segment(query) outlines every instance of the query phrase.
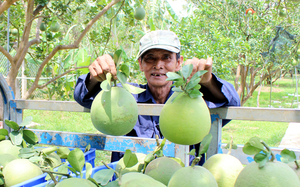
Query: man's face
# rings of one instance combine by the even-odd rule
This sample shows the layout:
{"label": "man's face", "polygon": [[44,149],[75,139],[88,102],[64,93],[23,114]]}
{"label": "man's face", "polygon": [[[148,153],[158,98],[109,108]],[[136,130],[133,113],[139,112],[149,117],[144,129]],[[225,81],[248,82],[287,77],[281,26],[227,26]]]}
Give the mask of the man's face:
{"label": "man's face", "polygon": [[169,72],[174,72],[179,70],[183,59],[182,55],[177,61],[176,54],[176,53],[161,49],[151,49],[144,54],[142,59],[140,58],[139,57],[139,62],[140,70],[144,72],[146,78],[149,85],[156,87],[168,86],[166,85],[170,84],[170,81],[166,81],[167,78],[166,73]]}

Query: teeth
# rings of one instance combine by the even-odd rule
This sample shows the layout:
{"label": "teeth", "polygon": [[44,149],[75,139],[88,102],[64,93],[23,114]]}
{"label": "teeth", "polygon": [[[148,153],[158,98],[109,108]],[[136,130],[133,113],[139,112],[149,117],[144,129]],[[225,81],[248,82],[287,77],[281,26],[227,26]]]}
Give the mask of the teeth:
{"label": "teeth", "polygon": [[153,74],[153,76],[162,76],[164,74]]}

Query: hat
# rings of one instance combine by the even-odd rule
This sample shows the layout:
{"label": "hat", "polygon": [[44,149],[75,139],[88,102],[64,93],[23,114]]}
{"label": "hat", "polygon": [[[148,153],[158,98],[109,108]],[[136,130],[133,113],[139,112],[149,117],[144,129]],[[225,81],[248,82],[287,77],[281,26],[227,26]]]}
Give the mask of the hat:
{"label": "hat", "polygon": [[138,57],[139,58],[147,51],[151,49],[162,49],[176,53],[179,53],[180,51],[180,42],[177,36],[174,32],[165,30],[158,30],[156,31],[152,31],[143,36],[140,40],[140,43]]}

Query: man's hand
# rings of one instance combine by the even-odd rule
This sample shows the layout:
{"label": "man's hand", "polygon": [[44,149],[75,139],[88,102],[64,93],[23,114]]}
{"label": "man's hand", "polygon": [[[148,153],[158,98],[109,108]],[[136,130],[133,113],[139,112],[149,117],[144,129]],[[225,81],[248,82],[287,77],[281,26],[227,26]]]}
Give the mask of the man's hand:
{"label": "man's hand", "polygon": [[202,75],[201,79],[200,84],[204,84],[209,83],[212,79],[212,67],[213,61],[212,63],[212,58],[208,57],[207,59],[199,59],[194,57],[193,59],[188,59],[185,63],[185,65],[189,64],[193,64],[193,70],[191,75],[190,78],[197,72],[201,70],[207,70],[207,72],[203,75]]}
{"label": "man's hand", "polygon": [[89,67],[90,74],[90,78],[91,80],[94,79],[100,82],[106,80],[106,75],[107,73],[111,73],[114,79],[116,79],[116,69],[115,64],[112,58],[109,54],[105,54],[105,55],[98,57]]}
{"label": "man's hand", "polygon": [[86,82],[87,89],[90,91],[93,90],[94,86],[99,82],[106,80],[106,75],[107,73],[111,73],[113,78],[116,79],[117,79],[116,72],[116,67],[114,62],[112,58],[109,54],[105,54],[105,55],[99,57],[89,66],[89,70],[90,74],[89,81]]}

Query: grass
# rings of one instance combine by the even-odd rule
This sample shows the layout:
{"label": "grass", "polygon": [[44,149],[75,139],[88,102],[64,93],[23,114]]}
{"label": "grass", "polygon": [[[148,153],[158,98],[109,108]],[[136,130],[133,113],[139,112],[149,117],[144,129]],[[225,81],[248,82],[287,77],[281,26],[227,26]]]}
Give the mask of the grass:
{"label": "grass", "polygon": [[[231,136],[236,144],[243,144],[248,141],[252,137],[257,136],[264,140],[270,147],[277,147],[280,143],[288,127],[288,123],[274,122],[246,121],[238,120],[233,120],[222,129],[222,143],[229,143]],[[35,123],[42,124],[32,128],[47,130],[64,131],[86,133],[100,133],[93,127],[89,113],[63,112],[57,111],[24,110],[24,117],[28,116],[32,116]],[[297,108],[296,98],[292,95],[295,93],[295,81],[290,78],[279,79],[272,87],[271,102],[271,107],[278,108]],[[261,92],[259,98],[259,107],[270,107],[270,91],[271,87],[269,85],[265,85],[261,88]],[[110,162],[110,152],[104,151],[97,151],[96,165],[101,165],[101,159],[108,163]],[[244,106],[249,107],[257,107],[257,103],[258,89],[254,93],[252,97],[248,100]]]}

